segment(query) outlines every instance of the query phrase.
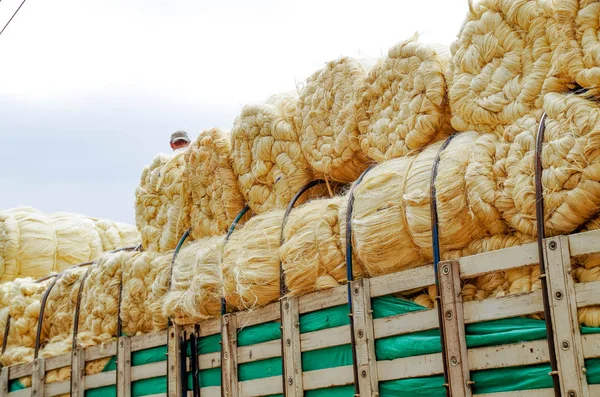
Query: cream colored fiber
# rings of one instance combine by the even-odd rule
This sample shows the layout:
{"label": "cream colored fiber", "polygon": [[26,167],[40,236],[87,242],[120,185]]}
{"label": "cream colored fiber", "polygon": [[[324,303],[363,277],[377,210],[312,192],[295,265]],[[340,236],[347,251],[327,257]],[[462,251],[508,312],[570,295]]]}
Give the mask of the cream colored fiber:
{"label": "cream colored fiber", "polygon": [[249,309],[279,300],[280,292],[279,283],[280,277],[278,252],[280,245],[281,230],[284,212],[283,210],[276,210],[253,217],[242,227],[233,232],[223,251],[223,261],[221,268],[223,281],[224,295],[229,306],[240,310]]}
{"label": "cream colored fiber", "polygon": [[[242,194],[254,213],[259,214],[275,209],[283,209],[298,191],[313,178],[313,173],[300,148],[299,137],[293,122],[296,111],[296,98],[282,94],[271,98],[263,104],[245,106],[235,121],[232,130],[232,151],[233,168]],[[311,194],[318,194],[322,189],[312,189]]]}
{"label": "cream colored fiber", "polygon": [[364,153],[369,157],[379,163],[390,159],[404,156],[420,150],[430,143],[443,138],[451,132],[445,73],[450,58],[447,50],[420,43],[416,36],[398,44],[390,49],[387,56],[381,59],[367,75],[365,84],[357,93],[356,106],[357,120],[361,135],[361,146]]}
{"label": "cream colored fiber", "polygon": [[229,134],[217,128],[202,131],[196,140],[190,144],[185,154],[186,167],[183,173],[183,181],[182,185],[185,211],[190,218],[190,223],[192,227],[191,234],[194,239],[225,234],[238,213],[244,208],[245,202],[238,187],[236,178],[233,172],[231,154],[231,144]]}
{"label": "cream colored fiber", "polygon": [[222,295],[222,286],[219,268],[221,260],[224,239],[224,235],[199,239],[181,250],[178,255],[174,265],[170,290],[164,299],[163,310],[177,325],[194,324],[209,318],[218,316],[220,312],[220,302]]}
{"label": "cream colored fiber", "polygon": [[139,187],[136,189],[135,200],[136,225],[142,236],[142,246],[145,251],[165,252],[174,249],[182,235],[189,226],[185,223],[186,218],[183,211],[182,176],[185,165],[184,151],[169,155],[163,154],[156,155],[151,164],[143,170]]}
{"label": "cream colored fiber", "polygon": [[368,160],[360,149],[359,133],[354,102],[357,92],[364,84],[367,70],[360,61],[347,57],[343,57],[327,63],[324,68],[317,71],[309,77],[299,95],[297,103],[297,112],[294,120],[298,132],[303,153],[317,175],[342,182],[353,182],[367,166]]}

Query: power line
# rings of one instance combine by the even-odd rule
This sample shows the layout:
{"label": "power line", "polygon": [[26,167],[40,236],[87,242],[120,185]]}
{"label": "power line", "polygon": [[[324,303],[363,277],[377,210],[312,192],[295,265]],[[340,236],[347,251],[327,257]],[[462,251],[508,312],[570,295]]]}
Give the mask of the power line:
{"label": "power line", "polygon": [[3,28],[0,32],[0,35],[2,35],[2,34],[8,26],[19,11],[26,1],[27,0],[23,0],[20,5]]}

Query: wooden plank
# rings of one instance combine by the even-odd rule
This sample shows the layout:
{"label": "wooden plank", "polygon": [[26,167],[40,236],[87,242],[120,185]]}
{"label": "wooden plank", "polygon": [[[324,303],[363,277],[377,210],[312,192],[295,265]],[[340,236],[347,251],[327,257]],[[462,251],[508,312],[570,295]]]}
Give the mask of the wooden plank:
{"label": "wooden plank", "polygon": [[582,341],[584,357],[587,358],[600,358],[600,334],[589,334],[587,335],[582,335]]}
{"label": "wooden plank", "polygon": [[333,288],[319,291],[298,297],[299,314],[302,314],[319,310],[340,305],[347,303],[347,286],[340,286]]}
{"label": "wooden plank", "polygon": [[600,230],[595,230],[586,232],[574,234],[568,236],[571,256],[578,256],[586,254],[595,253],[600,252]]}
{"label": "wooden plank", "polygon": [[168,396],[181,396],[182,390],[182,382],[180,368],[180,339],[182,330],[180,325],[172,325],[168,330],[168,354],[167,359],[168,371],[167,375],[168,381]]}
{"label": "wooden plank", "polygon": [[342,367],[337,367],[319,370],[304,372],[303,377],[304,390],[311,390],[327,388],[341,386],[350,385],[354,383],[353,366],[340,366]]}
{"label": "wooden plank", "polygon": [[303,384],[300,335],[299,318],[299,302],[297,297],[289,297],[280,299],[281,309],[282,333],[283,347],[282,356],[283,364],[284,394],[287,396],[303,396]]}
{"label": "wooden plank", "polygon": [[238,386],[238,374],[237,351],[237,316],[230,314],[228,314],[222,317],[222,353],[222,389],[223,397],[239,397]]}
{"label": "wooden plank", "polygon": [[201,388],[201,396],[204,397],[221,397],[221,388],[218,386],[212,386],[214,387]]}
{"label": "wooden plank", "polygon": [[107,342],[103,344],[91,346],[86,349],[86,359],[89,361],[93,361],[104,358],[111,357],[115,356],[117,352],[117,344],[116,340],[112,340],[114,341]]}
{"label": "wooden plank", "polygon": [[329,328],[317,331],[300,334],[300,345],[303,352],[311,351],[329,347],[351,344],[350,329],[350,325],[345,325],[339,327]]}
{"label": "wooden plank", "polygon": [[267,342],[248,346],[238,347],[238,364],[241,364],[270,358],[279,357],[281,356],[281,339],[271,341]]}
{"label": "wooden plank", "polygon": [[522,267],[528,265],[539,263],[538,254],[537,243],[530,243],[522,245],[465,257],[459,258],[460,266],[460,270],[461,278],[470,278],[496,271],[501,270],[505,270]]}
{"label": "wooden plank", "polygon": [[84,397],[85,393],[85,364],[86,360],[85,358],[86,352],[84,348],[78,348],[71,352],[71,377],[70,382],[71,386],[71,397]]}
{"label": "wooden plank", "polygon": [[117,397],[131,397],[131,381],[132,383],[131,375],[131,355],[132,341],[130,337],[123,336],[119,338],[117,354]]}
{"label": "wooden plank", "polygon": [[357,280],[351,282],[353,313],[352,319],[354,327],[355,348],[358,373],[358,384],[361,396],[374,397],[379,395],[377,368],[377,361],[375,351],[375,343],[371,303],[370,284],[368,279]]}
{"label": "wooden plank", "polygon": [[85,376],[85,390],[88,390],[97,388],[107,386],[115,385],[116,371],[112,370],[113,371],[101,372],[96,374],[90,375]]}
{"label": "wooden plank", "polygon": [[69,367],[71,363],[71,353],[66,353],[58,356],[50,357],[46,358],[45,367],[46,365],[46,371],[48,371],[65,367]]}
{"label": "wooden plank", "polygon": [[33,368],[31,390],[31,397],[44,397],[45,387],[44,389],[45,375],[45,358],[38,358],[33,361]]}
{"label": "wooden plank", "polygon": [[201,322],[200,332],[199,335],[200,337],[204,337],[212,335],[219,334],[221,329],[221,322],[219,318],[214,318],[216,319],[211,319]]}
{"label": "wooden plank", "polygon": [[554,389],[536,389],[534,390],[504,392],[480,394],[479,393],[478,397],[555,397]]}
{"label": "wooden plank", "polygon": [[136,366],[131,366],[131,382],[163,376],[167,375],[167,368],[166,361],[159,362],[142,365]]}
{"label": "wooden plank", "polygon": [[401,292],[424,287],[435,284],[434,270],[432,264],[415,268],[388,275],[376,277],[370,280],[371,297],[385,296],[394,293]]}
{"label": "wooden plank", "polygon": [[546,340],[494,346],[472,349],[468,351],[468,359],[471,370],[482,370],[491,369],[514,366],[516,362],[520,365],[529,365],[540,364],[549,362],[548,345]]}
{"label": "wooden plank", "polygon": [[235,313],[238,328],[242,328],[249,327],[255,325],[273,321],[279,319],[280,313],[279,306],[279,302],[275,302],[268,305],[250,310]]}
{"label": "wooden plank", "polygon": [[531,292],[517,295],[509,295],[504,297],[482,300],[484,301],[473,301],[464,303],[464,311],[465,323],[469,324],[474,323],[499,319],[515,317],[536,313],[543,312],[543,300],[541,290]]}
{"label": "wooden plank", "polygon": [[61,381],[63,382],[58,382],[45,385],[45,395],[48,397],[58,396],[66,394],[69,394],[70,385],[70,381]]}
{"label": "wooden plank", "polygon": [[[283,388],[280,375],[279,376],[271,377],[239,382],[239,393],[240,397],[265,396],[279,394],[283,394]],[[202,396],[204,397],[204,389],[202,389]]]}
{"label": "wooden plank", "polygon": [[593,281],[595,282],[579,283],[575,284],[575,295],[577,303],[577,308],[586,307],[596,305],[600,305],[600,294],[597,292],[600,291],[600,281]]}
{"label": "wooden plank", "polygon": [[442,324],[443,331],[444,347],[447,361],[446,365],[450,394],[452,396],[460,396],[471,397],[472,395],[468,356],[465,332],[465,326],[463,308],[459,262],[457,261],[439,262],[439,282],[441,303],[441,309],[444,317]]}
{"label": "wooden plank", "polygon": [[8,396],[11,397],[30,397],[31,395],[31,388],[28,388],[24,389],[9,393]]}
{"label": "wooden plank", "polygon": [[384,381],[409,378],[420,377],[442,374],[443,370],[442,357],[441,353],[435,353],[437,354],[422,355],[392,360],[381,361],[377,361],[379,381]]}
{"label": "wooden plank", "polygon": [[376,319],[374,321],[374,335],[376,339],[384,338],[391,336],[407,334],[425,330],[438,328],[438,315],[436,310],[425,310],[399,315]]}
{"label": "wooden plank", "polygon": [[568,237],[564,236],[544,239],[544,254],[546,261],[546,267],[548,294],[550,305],[552,326],[554,330],[554,344],[556,352],[561,390],[570,395],[585,397],[589,397],[589,391],[586,377],[584,373],[585,369],[582,342],[577,312],[577,306],[573,279],[571,275],[571,260]]}
{"label": "wooden plank", "polygon": [[9,380],[12,380],[31,375],[33,370],[33,362],[29,362],[24,364],[11,366],[10,368],[9,375]]}
{"label": "wooden plank", "polygon": [[130,337],[131,352],[143,350],[165,345],[167,340],[167,330],[164,330],[156,332],[135,336]]}
{"label": "wooden plank", "polygon": [[4,367],[0,369],[0,396],[5,396],[8,394],[9,386],[9,369],[8,367]]}
{"label": "wooden plank", "polygon": [[204,354],[199,355],[199,369],[203,370],[206,369],[219,368],[221,365],[221,353],[217,351],[216,353]]}

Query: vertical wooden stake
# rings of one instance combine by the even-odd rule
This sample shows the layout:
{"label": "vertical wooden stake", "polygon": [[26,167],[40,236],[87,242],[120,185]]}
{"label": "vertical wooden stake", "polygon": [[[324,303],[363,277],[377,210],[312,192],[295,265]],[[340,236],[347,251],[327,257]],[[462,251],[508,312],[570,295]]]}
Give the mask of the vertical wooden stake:
{"label": "vertical wooden stake", "polygon": [[9,385],[9,367],[2,367],[0,371],[0,396],[6,396],[8,395]]}
{"label": "vertical wooden stake", "polygon": [[571,397],[590,397],[585,371],[582,342],[577,314],[576,298],[573,279],[571,273],[571,261],[568,236],[558,236],[544,240],[544,253],[546,261],[546,273],[552,324],[554,331],[554,341],[556,349],[559,378],[563,395]]}
{"label": "vertical wooden stake", "polygon": [[82,348],[78,348],[73,350],[71,354],[71,397],[84,397],[85,393],[85,350]]}
{"label": "vertical wooden stake", "polygon": [[439,280],[441,304],[443,316],[443,323],[439,325],[444,328],[444,346],[446,350],[449,388],[451,397],[471,397],[472,394],[466,340],[463,306],[461,290],[460,270],[458,261],[444,261],[439,263]]}
{"label": "vertical wooden stake", "polygon": [[122,336],[118,339],[117,364],[117,397],[131,397],[131,339],[126,336]]}
{"label": "vertical wooden stake", "polygon": [[180,341],[181,327],[177,325],[172,325],[168,330],[168,353],[167,357],[168,367],[168,397],[180,397],[182,390],[182,384],[180,364]]}
{"label": "vertical wooden stake", "polygon": [[373,319],[371,306],[370,287],[368,278],[351,282],[353,307],[354,311],[352,321],[354,321],[355,343],[358,370],[360,394],[361,396],[372,397],[379,395],[377,365],[375,351],[375,341],[373,327]]}
{"label": "vertical wooden stake", "polygon": [[299,306],[297,297],[287,297],[280,300],[281,308],[281,319],[283,347],[282,356],[284,370],[283,377],[286,396],[303,396],[303,383],[301,353],[300,338],[299,315]]}
{"label": "vertical wooden stake", "polygon": [[237,320],[235,316],[236,315],[229,314],[222,316],[222,338],[223,360],[221,364],[222,374],[222,384],[224,397],[238,397],[238,374],[237,351]]}
{"label": "vertical wooden stake", "polygon": [[31,394],[32,397],[44,397],[44,390],[45,368],[45,363],[44,358],[38,358],[34,360],[33,365],[32,379]]}

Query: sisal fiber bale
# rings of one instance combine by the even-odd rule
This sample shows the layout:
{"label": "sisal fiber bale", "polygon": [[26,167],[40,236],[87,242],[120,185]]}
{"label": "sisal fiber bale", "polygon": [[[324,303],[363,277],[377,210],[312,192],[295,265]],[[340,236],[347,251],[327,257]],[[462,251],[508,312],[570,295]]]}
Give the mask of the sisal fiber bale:
{"label": "sisal fiber bale", "polygon": [[297,112],[294,119],[295,125],[300,137],[301,148],[304,155],[317,175],[343,182],[351,182],[357,179],[366,167],[368,160],[360,149],[359,134],[354,103],[354,99],[360,87],[364,85],[365,77],[367,70],[362,62],[348,57],[344,57],[327,63],[324,68],[316,72],[308,78],[303,88],[300,92],[297,104]]}
{"label": "sisal fiber bale", "polygon": [[164,300],[163,311],[175,323],[181,325],[194,324],[212,317],[217,317],[220,313],[221,306],[222,286],[219,268],[225,236],[217,236],[199,239],[181,250],[174,264],[170,290]]}
{"label": "sisal fiber bale", "polygon": [[155,305],[162,306],[162,296],[155,296],[154,283],[164,274],[170,274],[173,251],[164,254],[152,252],[126,252],[121,257],[123,272],[123,290],[121,308],[121,318],[123,326],[123,333],[130,336],[148,333],[166,328],[167,321],[166,317],[160,318],[153,310]]}
{"label": "sisal fiber bale", "polygon": [[[372,169],[355,189],[352,223],[353,243],[357,258],[370,276],[381,275],[421,265],[432,260],[431,233],[430,182],[434,160],[442,142],[430,145],[418,155],[390,160]],[[482,204],[484,195],[479,189],[493,184],[469,183],[466,175],[482,178],[484,173],[476,171],[481,166],[482,156],[492,156],[486,149],[489,144],[495,144],[494,139],[490,142],[485,135],[470,132],[457,135],[440,155],[436,185],[440,243],[442,252],[465,248],[471,241],[504,231],[506,225],[498,219],[498,215]],[[344,230],[346,209],[340,209],[340,225]]]}
{"label": "sisal fiber bale", "polygon": [[430,143],[442,139],[451,133],[450,120],[445,72],[450,59],[448,50],[420,43],[416,36],[389,49],[388,55],[380,60],[367,75],[365,85],[357,92],[356,107],[356,116],[360,132],[361,146],[364,153],[369,157],[379,163],[390,159],[416,153]]}
{"label": "sisal fiber bale", "polygon": [[[245,106],[235,121],[232,131],[232,151],[233,170],[237,177],[239,188],[244,198],[254,213],[259,214],[275,209],[283,209],[300,189],[313,179],[313,173],[300,148],[299,138],[293,120],[296,113],[296,98],[283,94],[270,98],[266,103]],[[317,194],[323,191],[320,187],[312,190],[310,194]]]}
{"label": "sisal fiber bale", "polygon": [[[348,199],[344,197],[336,197],[331,199],[320,199],[311,201],[293,210],[288,217],[284,231],[284,241],[279,250],[279,254],[284,272],[286,284],[290,295],[303,295],[310,292],[335,287],[347,282],[345,254],[340,237],[340,223],[338,219],[340,204]],[[362,276],[363,271],[359,263],[353,267],[354,277]]]}
{"label": "sisal fiber bale", "polygon": [[148,251],[166,252],[174,249],[182,235],[188,227],[183,211],[182,176],[185,165],[184,151],[169,155],[163,154],[156,155],[151,164],[143,170],[139,187],[135,191],[135,203],[136,225],[141,234],[143,250]]}
{"label": "sisal fiber bale", "polygon": [[185,210],[189,217],[192,227],[191,234],[194,239],[225,234],[238,213],[243,209],[245,202],[240,192],[231,162],[231,144],[229,134],[217,128],[201,131],[197,139],[189,146],[185,153],[186,168],[184,168],[182,186]]}
{"label": "sisal fiber bale", "polygon": [[140,234],[135,226],[119,222],[117,222],[101,219],[91,218],[94,222],[96,230],[100,238],[103,249],[103,251],[109,251],[126,247],[136,246],[141,242],[141,238]]}
{"label": "sisal fiber bale", "polygon": [[[545,208],[546,235],[568,234],[582,226],[597,213],[600,203],[600,136],[597,132],[600,126],[600,106],[595,100],[576,95],[550,93],[544,97],[544,109],[547,115],[542,158],[543,175],[542,180]],[[506,170],[507,176],[497,206],[509,224],[520,232],[533,236],[537,234],[535,206],[535,149],[538,125],[541,114],[539,112],[521,119],[506,130],[505,139],[510,145],[506,160]]]}
{"label": "sisal fiber bale", "polygon": [[257,306],[261,306],[278,300],[280,296],[280,280],[279,257],[278,252],[280,245],[281,230],[284,212],[283,210],[276,210],[253,217],[241,228],[234,231],[224,248],[221,269],[223,282],[224,296],[229,306],[240,310],[251,309]]}
{"label": "sisal fiber bale", "polygon": [[37,327],[40,312],[42,295],[52,280],[48,279],[39,283],[30,278],[26,278],[15,280],[12,284],[10,295],[11,302],[9,312],[11,316],[11,323],[7,341],[7,346],[5,351],[0,358],[0,363],[5,366],[29,362],[33,360]]}
{"label": "sisal fiber bale", "polygon": [[452,59],[449,74],[449,97],[452,114],[452,126],[459,131],[495,132],[501,136],[505,126],[512,124],[520,118],[542,107],[543,93],[565,91],[569,85],[569,79],[561,74],[562,67],[552,65],[553,51],[559,56],[564,50],[556,47],[563,39],[557,15],[550,2],[543,0],[482,0],[476,3],[469,2],[469,12],[456,40],[451,47]]}

